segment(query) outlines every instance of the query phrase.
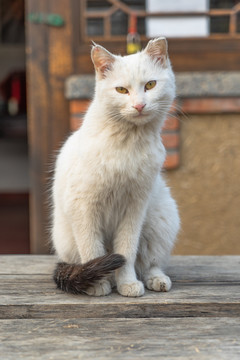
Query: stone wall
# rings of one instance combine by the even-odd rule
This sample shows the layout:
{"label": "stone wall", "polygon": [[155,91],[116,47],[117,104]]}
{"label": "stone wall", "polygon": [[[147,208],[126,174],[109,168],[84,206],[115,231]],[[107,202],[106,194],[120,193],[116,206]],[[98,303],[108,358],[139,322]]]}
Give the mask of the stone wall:
{"label": "stone wall", "polygon": [[177,170],[167,172],[166,177],[179,206],[182,224],[182,228],[177,245],[175,249],[175,254],[200,254],[205,255],[240,254],[240,119],[239,114],[231,114],[219,115],[192,115],[181,118],[181,145],[180,152],[181,164]]}

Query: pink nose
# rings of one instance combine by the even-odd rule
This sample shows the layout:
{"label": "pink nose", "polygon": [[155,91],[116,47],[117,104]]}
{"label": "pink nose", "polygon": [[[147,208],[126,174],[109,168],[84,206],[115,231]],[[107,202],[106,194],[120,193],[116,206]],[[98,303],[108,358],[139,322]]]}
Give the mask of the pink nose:
{"label": "pink nose", "polygon": [[136,105],[132,106],[140,113],[141,113],[146,104],[138,104]]}

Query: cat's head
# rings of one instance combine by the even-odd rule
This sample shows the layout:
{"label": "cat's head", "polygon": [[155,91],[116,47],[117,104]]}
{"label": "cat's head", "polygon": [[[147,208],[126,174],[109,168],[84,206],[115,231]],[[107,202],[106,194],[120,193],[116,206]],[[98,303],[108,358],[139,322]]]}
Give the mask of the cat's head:
{"label": "cat's head", "polygon": [[168,56],[166,39],[161,37],[149,41],[145,49],[139,53],[127,56],[123,56],[114,55],[100,45],[94,44],[91,54],[96,73],[96,98],[107,113],[117,120],[126,120],[138,125],[144,124],[155,119],[159,119],[159,121],[164,118],[175,96],[175,81]]}

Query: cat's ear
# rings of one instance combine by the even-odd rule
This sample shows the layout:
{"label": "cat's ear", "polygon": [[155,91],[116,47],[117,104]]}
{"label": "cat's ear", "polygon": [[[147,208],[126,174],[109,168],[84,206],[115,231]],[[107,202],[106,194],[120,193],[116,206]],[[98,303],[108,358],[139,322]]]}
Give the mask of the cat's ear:
{"label": "cat's ear", "polygon": [[93,46],[91,52],[91,57],[96,71],[99,77],[102,78],[106,77],[106,73],[110,70],[111,70],[113,64],[115,60],[115,56],[108,51],[103,47],[93,42]]}
{"label": "cat's ear", "polygon": [[144,51],[146,53],[157,62],[158,62],[163,66],[165,67],[167,65],[168,49],[167,41],[165,37],[158,37],[160,38],[156,38],[149,41]]}

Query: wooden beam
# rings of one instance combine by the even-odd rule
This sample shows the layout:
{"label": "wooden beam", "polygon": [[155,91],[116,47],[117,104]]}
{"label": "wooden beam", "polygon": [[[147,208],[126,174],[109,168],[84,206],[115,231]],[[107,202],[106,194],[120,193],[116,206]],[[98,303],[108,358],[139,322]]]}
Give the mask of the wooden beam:
{"label": "wooden beam", "polygon": [[[40,1],[28,0],[26,2],[27,56],[27,83],[28,105],[29,143],[30,169],[31,184],[30,205],[30,245],[31,253],[48,253],[49,251],[47,226],[49,226],[48,186],[49,178],[52,174],[51,170],[54,159],[54,154],[59,147],[69,129],[69,117],[68,104],[64,96],[64,86],[65,78],[73,72],[72,41],[72,6],[66,6],[65,0],[53,1],[44,0]],[[60,15],[64,18],[65,25],[62,27],[55,27],[42,24],[34,24],[29,21],[29,13],[56,13]]]}

